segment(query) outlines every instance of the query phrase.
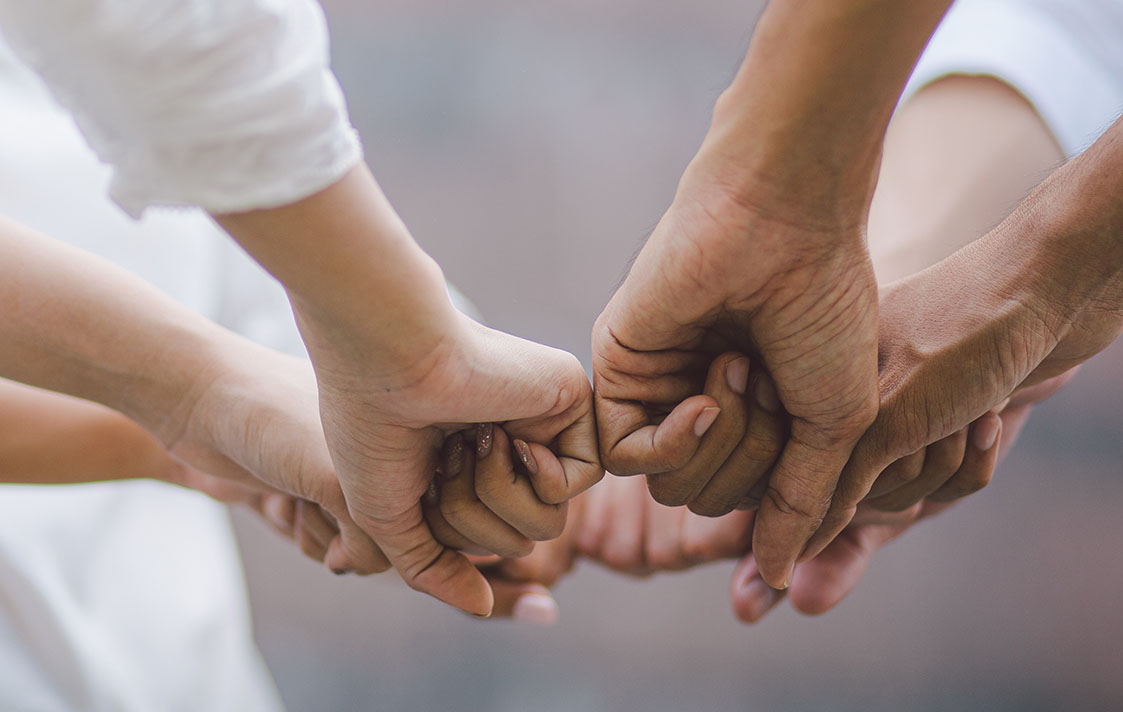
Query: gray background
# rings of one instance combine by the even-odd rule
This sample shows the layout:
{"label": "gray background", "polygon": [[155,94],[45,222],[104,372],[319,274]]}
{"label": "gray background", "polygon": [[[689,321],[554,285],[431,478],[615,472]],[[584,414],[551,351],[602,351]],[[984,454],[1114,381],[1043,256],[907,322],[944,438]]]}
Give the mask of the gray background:
{"label": "gray background", "polygon": [[[730,563],[639,583],[584,565],[558,588],[562,622],[551,630],[471,620],[405,589],[395,577],[333,578],[250,518],[238,517],[259,640],[291,710],[958,710],[1123,709],[1123,621],[1117,609],[1122,582],[1123,420],[1116,405],[1123,390],[1123,347],[1093,360],[1074,384],[1037,411],[1021,442],[989,488],[940,519],[927,523],[881,552],[855,594],[827,616],[805,619],[784,606],[752,629],[736,623],[727,603]],[[709,0],[525,3],[478,0],[468,3],[336,0],[328,3],[336,66],[374,171],[418,240],[496,327],[588,357],[588,329],[621,276],[625,265],[670,201],[679,175],[703,135],[713,101],[740,63],[760,3]]]}

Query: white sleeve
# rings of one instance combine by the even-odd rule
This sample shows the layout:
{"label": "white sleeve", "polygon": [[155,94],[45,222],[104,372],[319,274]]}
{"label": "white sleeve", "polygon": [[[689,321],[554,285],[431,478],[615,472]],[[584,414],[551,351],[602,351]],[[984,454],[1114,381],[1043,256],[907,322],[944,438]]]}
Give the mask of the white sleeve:
{"label": "white sleeve", "polygon": [[321,7],[313,0],[0,0],[0,29],[17,53],[40,74],[56,97],[72,115],[95,152],[115,170],[109,195],[134,218],[150,205],[197,205],[215,214],[286,205],[333,184],[361,159],[361,148],[348,117],[342,93],[329,67],[327,30]]}

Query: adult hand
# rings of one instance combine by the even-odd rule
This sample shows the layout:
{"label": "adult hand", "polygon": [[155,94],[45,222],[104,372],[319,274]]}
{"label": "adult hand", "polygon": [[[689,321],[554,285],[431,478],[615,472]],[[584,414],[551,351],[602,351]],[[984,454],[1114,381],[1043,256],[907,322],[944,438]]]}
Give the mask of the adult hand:
{"label": "adult hand", "polygon": [[[858,502],[870,494],[874,481],[889,465],[957,432],[1018,393],[1063,374],[1109,345],[1123,327],[1123,311],[1102,293],[1105,283],[1085,278],[1087,255],[1071,262],[1053,239],[1040,239],[1028,225],[1049,223],[1022,210],[984,237],[931,268],[884,287],[881,300],[880,373],[881,407],[876,421],[863,436],[847,466],[825,522],[809,544],[805,559],[821,551],[852,517]],[[931,481],[924,481],[895,502],[894,508],[906,507],[922,498]],[[889,475],[889,487],[873,493],[881,495],[914,479]]]}
{"label": "adult hand", "polygon": [[324,431],[353,517],[378,543],[408,584],[468,612],[486,616],[492,609],[492,594],[484,578],[462,555],[437,543],[422,516],[421,500],[440,464],[441,448],[448,435],[484,423],[501,423],[507,435],[526,444],[526,468],[535,462],[541,469],[531,477],[534,493],[544,505],[560,505],[602,477],[597,451],[591,389],[580,363],[571,355],[479,326],[452,308],[439,267],[417,246],[364,165],[324,191],[282,207],[219,217],[219,222],[285,285],[316,371]]}
{"label": "adult hand", "polygon": [[955,503],[953,497],[961,494],[954,483],[968,483],[968,488],[989,482],[997,465],[1013,447],[1035,404],[1051,395],[1072,376],[1068,373],[1020,393],[997,414],[989,413],[971,426],[977,428],[988,420],[987,428],[996,427],[994,440],[989,448],[978,448],[973,437],[954,476],[933,495],[903,511],[888,513],[877,509],[877,499],[861,504],[852,522],[816,556],[797,565],[790,589],[784,592],[773,589],[761,578],[754,556],[750,552],[738,565],[731,582],[731,599],[735,615],[745,623],[756,623],[787,596],[797,611],[809,615],[818,615],[833,609],[856,587],[876,551],[908,530],[919,521],[943,512]]}
{"label": "adult hand", "polygon": [[635,261],[629,275],[596,322],[593,334],[594,386],[602,455],[608,470],[619,475],[647,473],[652,494],[661,504],[698,506],[698,498],[717,476],[732,481],[731,495],[699,509],[710,515],[724,513],[747,494],[768,469],[739,467],[736,456],[744,441],[735,426],[715,437],[705,436],[731,407],[704,393],[707,370],[716,355],[729,351],[747,354],[776,385],[770,392],[767,379],[758,379],[750,396],[745,389],[748,363],[726,362],[725,380],[746,408],[791,414],[790,434],[763,491],[753,545],[770,581],[782,587],[807,540],[820,524],[852,447],[876,415],[876,284],[863,241],[861,218],[817,223],[730,198],[707,172],[704,160],[697,159],[685,175],[674,202]]}
{"label": "adult hand", "polygon": [[[572,355],[490,330],[457,313],[439,344],[401,370],[377,373],[371,364],[385,365],[386,361],[340,359],[317,347],[321,413],[350,510],[358,524],[374,537],[409,585],[474,614],[488,615],[493,600],[485,579],[463,556],[437,543],[422,515],[421,499],[439,468],[449,478],[444,501],[460,503],[445,513],[458,525],[465,525],[476,504],[491,511],[494,530],[480,534],[486,549],[512,555],[526,552],[531,540],[556,537],[565,518],[565,502],[599,480],[603,473],[597,457],[591,388],[580,364]],[[449,434],[469,427],[475,433],[473,447],[456,448],[457,438],[444,448]],[[456,456],[480,465],[478,481],[465,461],[458,477],[454,470]],[[525,478],[517,475],[510,457],[512,446],[518,449]],[[491,431],[476,424],[500,424]]]}
{"label": "adult hand", "polygon": [[378,547],[350,516],[320,425],[314,376],[309,363],[241,340],[231,340],[222,359],[215,360],[225,367],[205,369],[203,379],[207,383],[187,409],[190,414],[183,429],[167,441],[167,454],[160,453],[162,463],[154,463],[150,471],[160,473],[162,479],[200,490],[222,501],[246,503],[258,511],[281,533],[294,538],[309,557],[322,561],[334,571],[352,571],[364,574],[386,571],[390,564]]}

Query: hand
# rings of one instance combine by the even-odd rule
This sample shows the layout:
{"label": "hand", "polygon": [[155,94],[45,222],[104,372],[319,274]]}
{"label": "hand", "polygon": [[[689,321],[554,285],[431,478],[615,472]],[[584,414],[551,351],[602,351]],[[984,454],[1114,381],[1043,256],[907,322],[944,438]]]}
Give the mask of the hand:
{"label": "hand", "polygon": [[[731,598],[735,614],[745,623],[755,623],[787,596],[796,610],[807,615],[820,615],[838,605],[857,585],[877,550],[902,534],[918,522],[947,510],[955,501],[929,498],[903,511],[892,513],[881,512],[869,503],[862,503],[853,521],[818,555],[797,565],[790,589],[784,592],[773,589],[760,578],[754,557],[750,552],[738,565],[731,582]],[[970,446],[956,474],[944,487],[954,487],[954,481],[988,484],[996,466],[1014,445],[1035,404],[1047,397],[1069,379],[1072,374],[1068,374],[1018,395],[999,413],[1000,422],[991,448],[985,451]],[[984,419],[997,417],[989,412]]]}
{"label": "hand", "polygon": [[[487,616],[494,602],[485,578],[462,556],[436,542],[422,515],[421,500],[439,468],[452,476],[451,447],[441,450],[451,433],[482,424],[498,423],[490,447],[484,442],[458,451],[479,464],[479,475],[469,474],[469,465],[445,484],[445,502],[454,494],[464,506],[446,515],[463,527],[474,505],[494,512],[492,535],[472,530],[490,550],[508,554],[525,553],[530,540],[556,537],[565,516],[564,503],[598,481],[603,473],[597,454],[591,387],[578,361],[572,355],[491,330],[456,312],[436,345],[419,350],[417,357],[380,359],[363,349],[356,360],[336,343],[319,342],[306,327],[306,339],[317,362],[323,421],[354,520],[373,536],[409,585],[469,612]],[[507,437],[521,452],[526,478],[514,477]],[[392,342],[397,353],[409,348],[410,339],[405,336]],[[404,368],[387,367],[404,361]]]}
{"label": "hand", "polygon": [[220,360],[225,367],[208,370],[209,382],[191,405],[184,429],[167,443],[167,451],[145,471],[161,473],[162,479],[203,491],[223,501],[239,501],[251,505],[283,534],[295,537],[305,554],[324,563],[334,571],[353,571],[365,574],[385,571],[390,564],[377,546],[351,519],[320,426],[314,377],[309,364],[242,340],[231,340]]}
{"label": "hand", "polygon": [[[1063,374],[1112,343],[1123,324],[1120,311],[1103,307],[1073,266],[1061,260],[1051,242],[1038,240],[1023,227],[1024,214],[1021,210],[995,230],[935,266],[885,287],[881,296],[880,373],[881,405],[877,420],[857,445],[824,524],[809,544],[805,558],[819,553],[853,516],[857,503],[869,494],[876,478],[892,463],[953,434],[1018,393]],[[902,508],[920,499],[916,490],[893,505]]]}
{"label": "hand", "polygon": [[[270,526],[282,536],[295,542],[304,554],[315,561],[324,563],[330,551],[343,549],[344,545],[339,525],[332,515],[319,505],[279,491],[254,478],[238,481],[212,476],[189,467],[161,451],[163,457],[149,458],[154,461],[143,470],[161,480],[203,493],[224,504],[244,506],[255,512]],[[362,574],[389,569],[389,563],[376,548],[380,561]],[[346,566],[346,555],[335,551],[333,557],[336,566]],[[341,574],[351,571],[346,568],[334,568],[332,573]]]}
{"label": "hand", "polygon": [[455,432],[445,439],[437,474],[422,500],[424,517],[437,542],[447,547],[478,556],[524,557],[532,552],[535,541],[553,540],[561,535],[566,525],[567,502],[552,504],[541,501],[535,489],[535,481],[541,481],[541,474],[561,467],[554,454],[545,448],[539,448],[539,457],[534,456],[528,443],[508,436],[502,427],[485,422],[468,432]]}
{"label": "hand", "polygon": [[573,501],[564,532],[559,538],[537,545],[533,552],[523,558],[499,559],[477,559],[495,592],[495,616],[548,625],[556,620],[559,611],[548,590],[581,559],[589,560],[626,575],[645,576],[662,571],[678,571],[708,562],[742,556],[748,550],[754,513],[739,511],[717,518],[699,516],[682,507],[666,507],[650,499],[643,478],[608,478]]}
{"label": "hand", "polygon": [[438,468],[442,444],[449,434],[485,423],[500,423],[511,437],[523,441],[542,470],[531,479],[536,495],[546,505],[561,505],[604,474],[598,459],[590,387],[579,362],[571,355],[484,328],[453,309],[439,266],[420,249],[364,165],[323,191],[286,206],[217,217],[220,224],[285,285],[316,372],[325,435],[353,517],[377,542],[409,585],[469,612],[485,616],[492,608],[492,594],[483,577],[463,556],[438,544],[423,519],[420,502]]}
{"label": "hand", "polygon": [[[712,358],[729,350],[748,355],[774,381],[780,406],[792,417],[790,435],[764,490],[753,545],[768,580],[782,587],[809,536],[817,529],[851,449],[876,414],[876,284],[863,241],[862,218],[804,224],[797,216],[777,215],[741,200],[724,199],[697,159],[685,175],[674,202],[639,255],[629,275],[597,321],[593,335],[594,382],[602,455],[608,471],[619,474],[648,473],[652,495],[661,503],[694,505],[718,471],[733,480],[732,495],[702,509],[711,515],[730,510],[764,474],[760,468],[723,467],[739,446],[738,437],[704,438],[727,408],[702,390]],[[735,393],[744,379],[726,374]]]}

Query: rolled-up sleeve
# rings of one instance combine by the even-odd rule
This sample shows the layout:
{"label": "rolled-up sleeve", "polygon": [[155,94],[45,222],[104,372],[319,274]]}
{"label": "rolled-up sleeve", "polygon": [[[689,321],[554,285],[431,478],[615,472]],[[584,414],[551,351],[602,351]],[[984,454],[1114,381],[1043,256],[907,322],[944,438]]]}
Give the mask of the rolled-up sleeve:
{"label": "rolled-up sleeve", "polygon": [[279,206],[304,198],[334,183],[361,160],[361,146],[348,118],[343,95],[330,69],[326,23],[319,4],[310,0],[0,0],[0,30],[19,56],[39,73],[58,100],[72,115],[100,159],[114,168],[110,196],[133,217],[152,205],[197,205],[216,215]]}

